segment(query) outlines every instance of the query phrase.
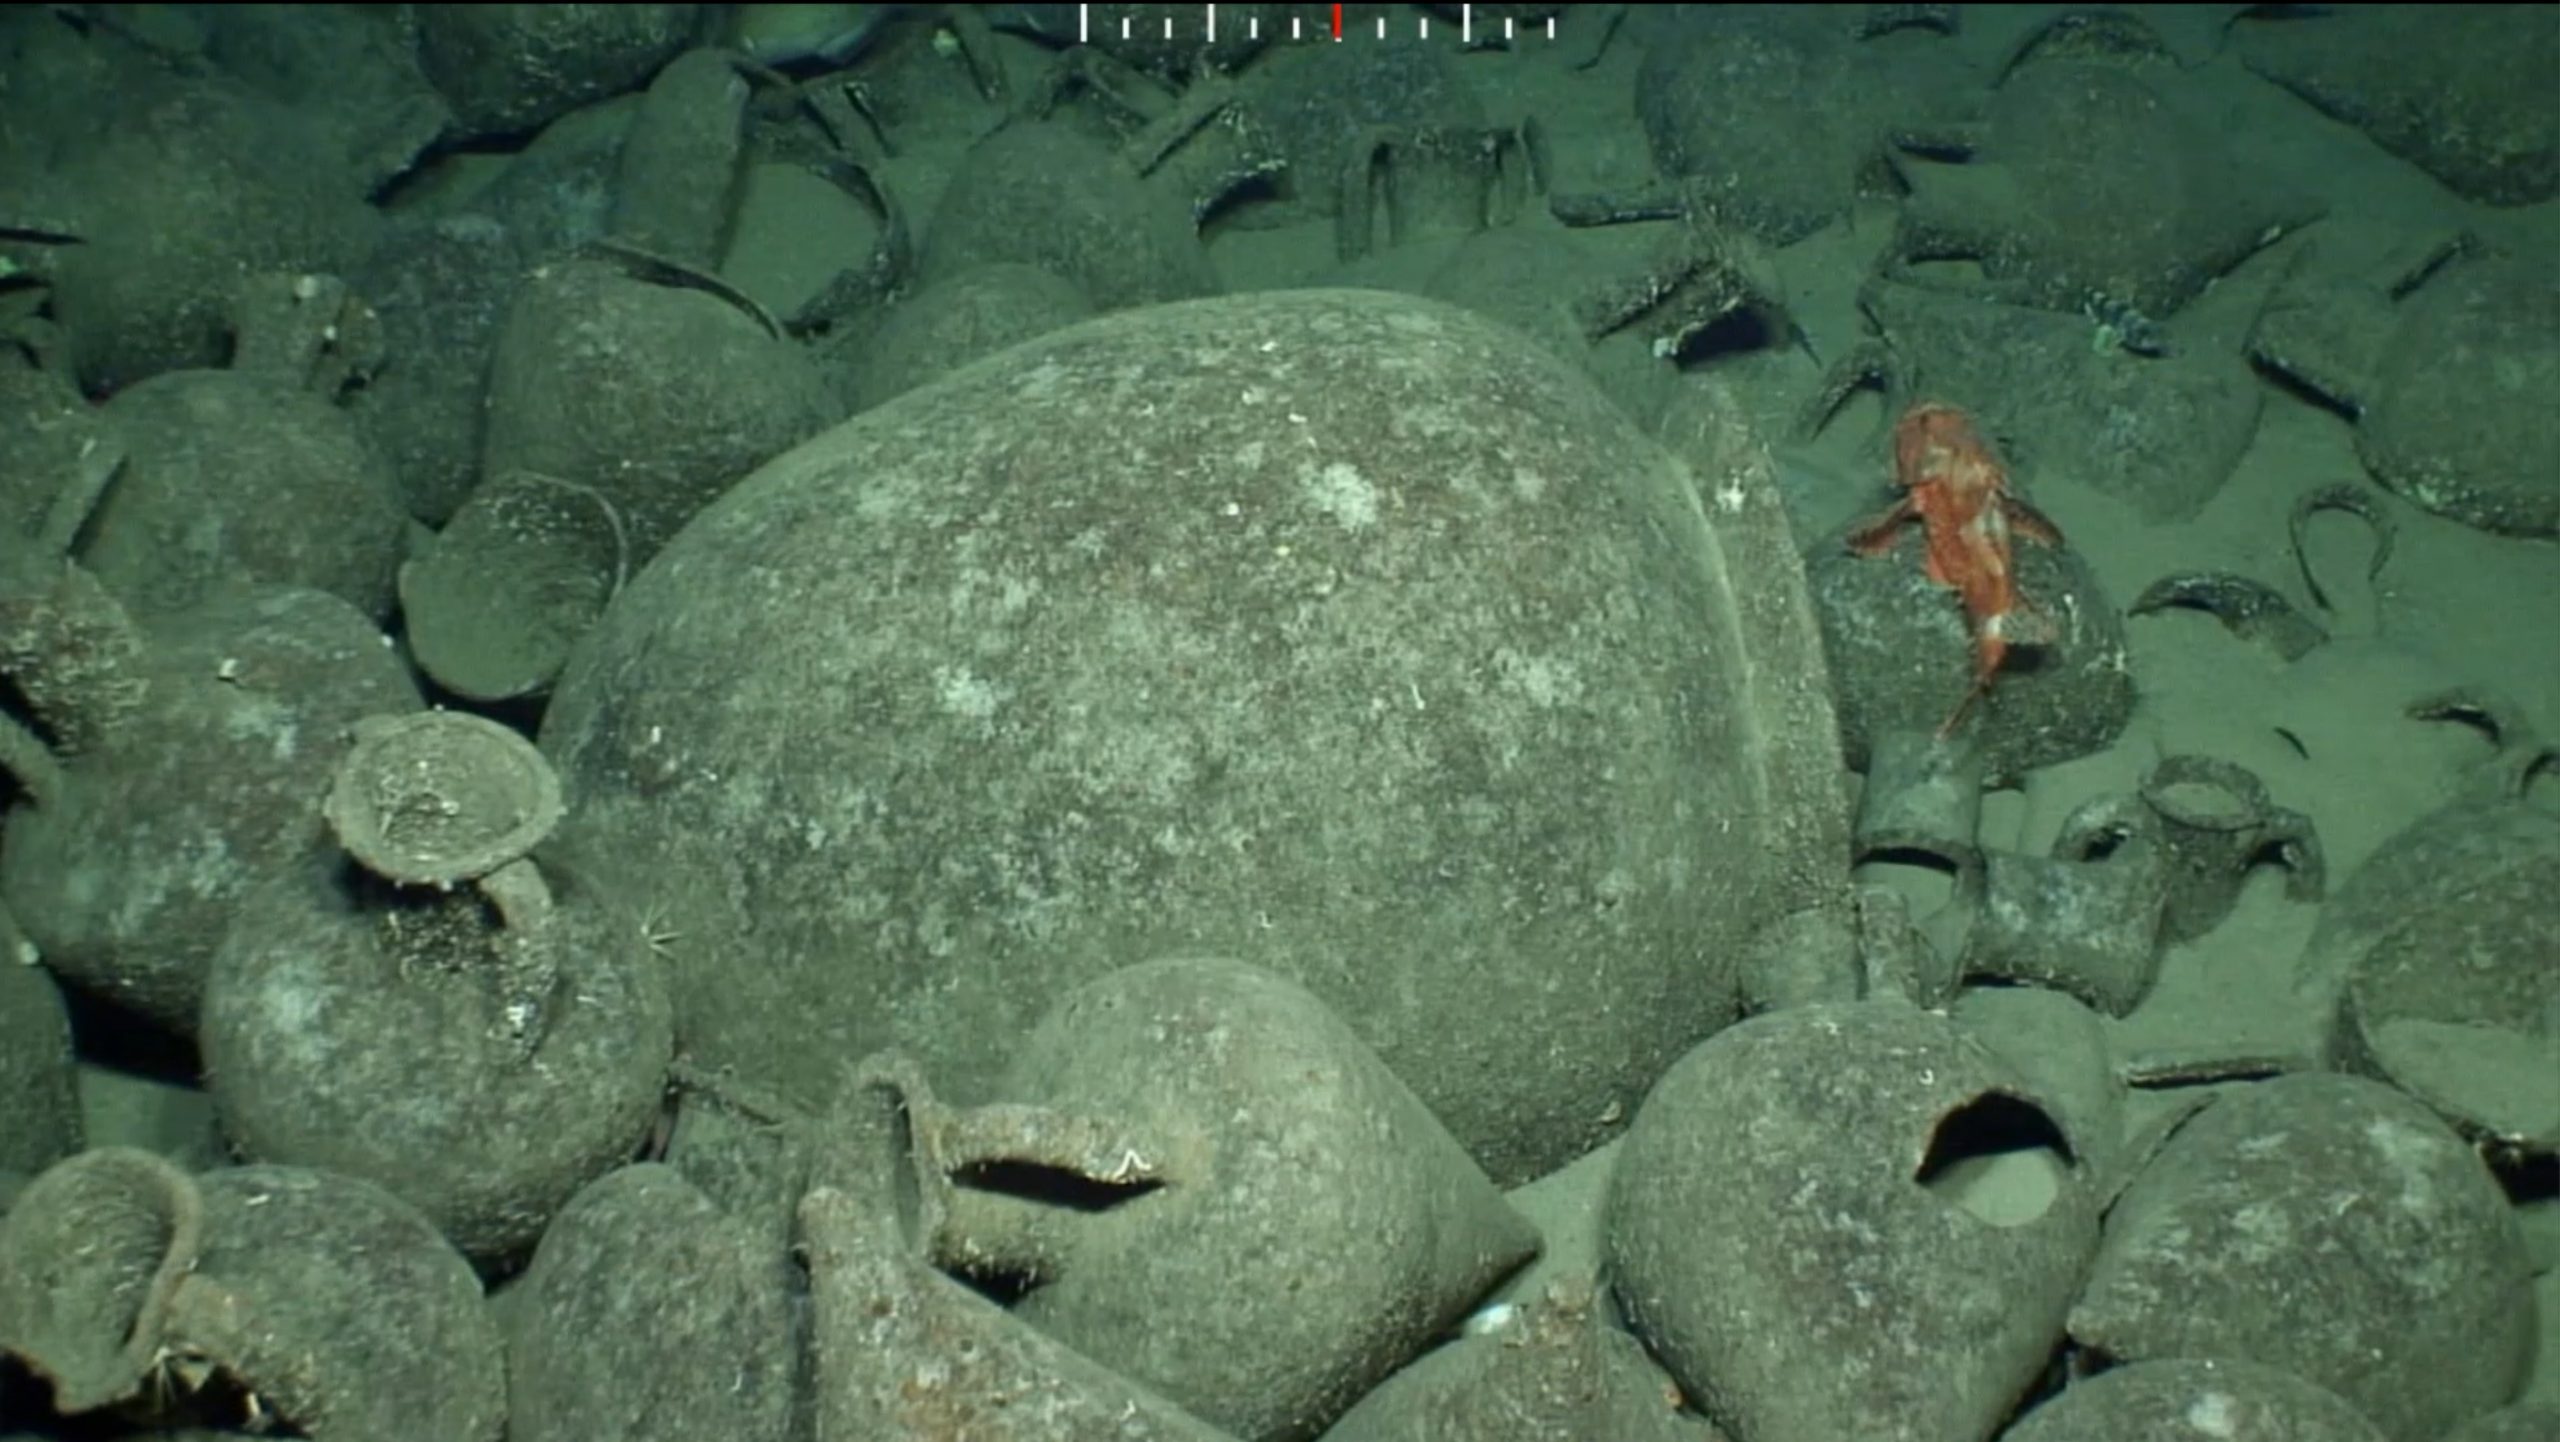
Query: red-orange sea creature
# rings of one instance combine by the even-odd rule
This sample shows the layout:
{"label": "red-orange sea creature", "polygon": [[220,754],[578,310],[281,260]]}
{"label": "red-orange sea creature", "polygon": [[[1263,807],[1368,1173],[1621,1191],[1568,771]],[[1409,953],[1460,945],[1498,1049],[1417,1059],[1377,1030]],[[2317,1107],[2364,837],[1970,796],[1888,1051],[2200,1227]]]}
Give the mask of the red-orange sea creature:
{"label": "red-orange sea creature", "polygon": [[2018,593],[2012,565],[2013,535],[2056,548],[2064,542],[2055,524],[2007,489],[2007,477],[1998,457],[1961,409],[1927,401],[1910,408],[1897,423],[1894,440],[1897,482],[1902,491],[1891,507],[1851,531],[1848,545],[1862,556],[1888,553],[1904,525],[1917,519],[1925,536],[1927,577],[1957,592],[1966,614],[1975,660],[1974,684],[1938,730],[1948,736],[1993,683],[2011,646],[2049,645],[2055,637],[2051,621]]}

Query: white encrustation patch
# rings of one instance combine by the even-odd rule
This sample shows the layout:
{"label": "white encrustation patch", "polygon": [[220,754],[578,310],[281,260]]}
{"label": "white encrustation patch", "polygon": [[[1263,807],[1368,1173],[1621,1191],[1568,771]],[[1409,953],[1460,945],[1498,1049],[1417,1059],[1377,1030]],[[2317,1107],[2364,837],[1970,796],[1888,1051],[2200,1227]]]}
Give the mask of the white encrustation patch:
{"label": "white encrustation patch", "polygon": [[1006,698],[1003,690],[994,683],[960,666],[946,665],[936,668],[934,675],[937,702],[946,712],[982,722],[990,721]]}
{"label": "white encrustation patch", "polygon": [[1046,359],[1018,371],[1012,378],[1013,387],[1017,395],[1027,399],[1044,399],[1055,395],[1071,381],[1069,369],[1053,359]]}
{"label": "white encrustation patch", "polygon": [[2216,1391],[2206,1391],[2196,1396],[2187,1409],[2185,1419],[2188,1426],[2203,1437],[2229,1438],[2237,1436],[2237,1421],[2231,1395]]}
{"label": "white encrustation patch", "polygon": [[1493,659],[1495,668],[1504,684],[1540,706],[1570,705],[1580,700],[1583,690],[1582,678],[1573,664],[1552,657],[1524,654],[1507,647],[1497,649]]}
{"label": "white encrustation patch", "polygon": [[1377,524],[1379,498],[1375,486],[1353,466],[1345,462],[1329,462],[1301,482],[1301,489],[1310,504],[1349,531],[1364,530]]}
{"label": "white encrustation patch", "polygon": [[1518,1319],[1519,1309],[1514,1303],[1505,1301],[1482,1308],[1468,1316],[1460,1326],[1462,1336],[1473,1338],[1495,1335],[1508,1329]]}
{"label": "white encrustation patch", "polygon": [[2361,1128],[2370,1147],[2385,1162],[2387,1171],[2396,1175],[2398,1205],[2411,1215],[2424,1215],[2439,1206],[2433,1189],[2430,1165],[2436,1152],[2431,1136],[2390,1118],[2374,1117]]}

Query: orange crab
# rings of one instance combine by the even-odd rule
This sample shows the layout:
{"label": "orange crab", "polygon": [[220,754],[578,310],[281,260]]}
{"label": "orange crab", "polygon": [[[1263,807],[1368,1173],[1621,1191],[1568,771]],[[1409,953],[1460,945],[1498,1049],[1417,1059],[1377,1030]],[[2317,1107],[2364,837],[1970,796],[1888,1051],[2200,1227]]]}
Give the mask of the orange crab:
{"label": "orange crab", "polygon": [[2018,593],[2012,567],[2013,534],[2052,548],[2064,544],[2057,526],[2008,490],[2005,469],[1962,409],[1925,401],[1911,407],[1895,425],[1896,482],[1903,490],[1891,507],[1849,532],[1848,545],[1858,554],[1872,556],[1890,551],[1903,525],[1917,519],[1923,528],[1928,579],[1956,591],[1966,613],[1975,659],[1974,684],[1939,729],[1939,737],[1949,735],[1993,683],[2011,646],[2048,645],[2055,639],[2051,622]]}

